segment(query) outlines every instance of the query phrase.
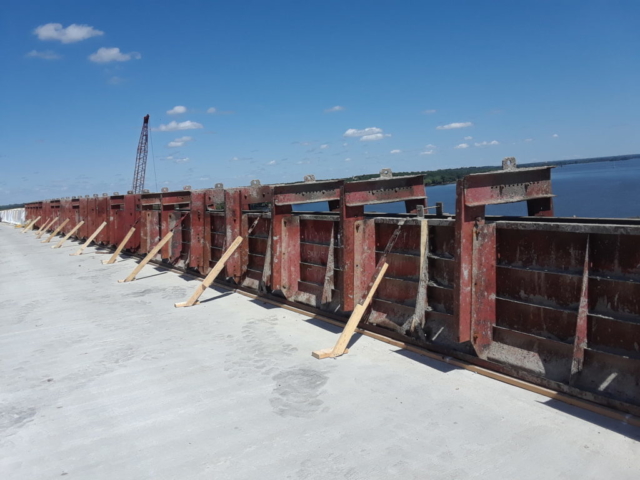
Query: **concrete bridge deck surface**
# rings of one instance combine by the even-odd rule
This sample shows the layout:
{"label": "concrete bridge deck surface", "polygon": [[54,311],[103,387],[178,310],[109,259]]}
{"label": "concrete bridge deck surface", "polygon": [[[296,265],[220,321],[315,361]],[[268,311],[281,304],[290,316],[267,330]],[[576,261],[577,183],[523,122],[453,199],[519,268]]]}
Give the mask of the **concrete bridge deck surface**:
{"label": "concrete bridge deck surface", "polygon": [[186,299],[198,282],[147,265],[133,284],[118,284],[136,265],[132,258],[105,267],[100,261],[108,257],[91,247],[81,257],[69,257],[77,243],[56,250],[9,226],[0,224],[0,478],[5,479],[309,479],[341,478],[352,479],[453,479],[490,478],[523,479],[637,479],[640,468],[640,433],[638,429],[463,370],[402,351],[367,337],[359,337],[349,354],[338,359],[315,360],[310,351],[334,345],[338,330],[292,312],[222,290],[208,289],[200,306],[176,310],[172,303]]}

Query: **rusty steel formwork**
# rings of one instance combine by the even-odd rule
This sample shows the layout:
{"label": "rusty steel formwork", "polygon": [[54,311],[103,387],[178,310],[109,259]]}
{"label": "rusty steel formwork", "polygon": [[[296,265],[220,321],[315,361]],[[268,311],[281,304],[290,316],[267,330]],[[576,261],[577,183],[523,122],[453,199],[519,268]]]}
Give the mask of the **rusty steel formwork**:
{"label": "rusty steel formwork", "polygon": [[[96,242],[116,248],[132,226],[137,230],[125,247],[132,254],[146,254],[171,230],[174,235],[154,260],[200,275],[207,274],[239,235],[245,239],[227,262],[217,281],[338,319],[345,319],[366,292],[382,256],[389,265],[361,328],[464,360],[476,365],[636,415],[640,413],[640,221],[629,219],[554,218],[551,167],[517,169],[508,158],[502,171],[470,175],[457,182],[455,214],[428,214],[422,175],[397,177],[384,170],[379,178],[359,182],[317,181],[311,176],[297,184],[263,185],[256,181],[247,187],[225,189],[221,183],[210,189],[78,198],[27,203],[27,220],[41,216],[36,229],[52,218],[70,219],[65,229],[68,233],[82,219],[86,223],[77,233],[77,239],[86,239],[104,220],[109,223]],[[485,206],[526,201],[529,214],[525,217],[486,216]],[[376,204],[404,201],[405,213],[387,214],[369,212]],[[317,212],[298,211],[296,205],[319,204]]]}

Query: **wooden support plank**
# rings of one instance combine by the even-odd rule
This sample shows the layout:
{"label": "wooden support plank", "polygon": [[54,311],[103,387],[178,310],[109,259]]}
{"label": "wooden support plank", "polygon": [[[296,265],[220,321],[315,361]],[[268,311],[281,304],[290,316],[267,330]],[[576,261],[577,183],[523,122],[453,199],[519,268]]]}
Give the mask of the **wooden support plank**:
{"label": "wooden support plank", "polygon": [[36,238],[40,239],[49,229],[53,228],[53,225],[58,221],[60,217],[55,217],[47,227],[36,235]]}
{"label": "wooden support plank", "polygon": [[103,261],[101,262],[104,264],[113,264],[129,240],[136,230],[134,226],[128,232],[113,254],[110,258],[109,260]]}
{"label": "wooden support plank", "polygon": [[48,224],[50,220],[50,218],[43,223],[35,233],[36,233],[36,235],[42,231]]}
{"label": "wooden support plank", "polygon": [[147,255],[140,264],[136,266],[129,276],[122,280],[117,281],[120,283],[124,283],[133,281],[136,277],[139,272],[145,267],[162,248],[173,236],[173,229],[165,235]]}
{"label": "wooden support plank", "polygon": [[38,216],[34,221],[32,224],[25,232],[26,234],[26,231],[30,231],[34,229],[38,221],[41,220],[42,217],[40,216]]}
{"label": "wooden support plank", "polygon": [[43,226],[36,234],[36,238],[41,238],[41,237],[50,227],[54,222],[57,219],[53,218],[50,221],[46,222]]}
{"label": "wooden support plank", "polygon": [[105,222],[104,222],[100,225],[80,248],[79,250],[74,253],[70,254],[70,256],[74,256],[81,255],[83,252],[91,243],[100,232],[107,224],[106,220]]}
{"label": "wooden support plank", "polygon": [[576,381],[579,374],[582,370],[584,362],[584,351],[587,346],[588,314],[589,265],[589,259],[590,235],[587,235],[587,239],[580,298],[576,327],[576,333],[574,339],[574,344],[569,385],[573,385]]}
{"label": "wooden support plank", "polygon": [[76,232],[77,232],[80,227],[84,224],[84,221],[81,221],[57,244],[51,247],[52,248],[61,248],[64,243]]}
{"label": "wooden support plank", "polygon": [[238,236],[227,249],[211,271],[208,274],[202,282],[196,289],[190,298],[185,302],[173,304],[176,308],[183,307],[189,307],[195,304],[199,304],[198,300],[204,291],[208,288],[225,266],[226,263],[243,241],[243,237]]}
{"label": "wooden support plank", "polygon": [[47,239],[44,240],[40,243],[49,243],[54,236],[56,236],[69,221],[69,219],[65,219],[50,235]]}
{"label": "wooden support plank", "polygon": [[368,307],[388,267],[388,263],[385,262],[379,272],[367,294],[366,298],[355,306],[349,319],[335,346],[331,349],[320,350],[312,352],[312,356],[318,359],[338,357],[348,352],[347,347],[349,342]]}
{"label": "wooden support plank", "polygon": [[21,233],[25,233],[33,228],[34,226],[41,217],[39,216],[33,220],[23,229]]}
{"label": "wooden support plank", "polygon": [[31,220],[25,225],[24,226],[21,232],[21,233],[25,233],[27,228],[31,226],[34,222],[34,220]]}

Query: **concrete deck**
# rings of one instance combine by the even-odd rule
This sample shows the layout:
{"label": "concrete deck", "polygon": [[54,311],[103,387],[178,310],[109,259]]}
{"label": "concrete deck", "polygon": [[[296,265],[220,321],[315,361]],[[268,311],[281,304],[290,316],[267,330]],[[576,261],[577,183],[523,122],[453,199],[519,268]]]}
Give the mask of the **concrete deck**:
{"label": "concrete deck", "polygon": [[397,476],[404,479],[456,479],[484,478],[527,479],[637,479],[640,468],[640,429],[465,371],[403,351],[366,337],[359,338],[348,355],[337,359],[315,360],[310,351],[334,345],[337,329],[241,295],[212,289],[204,293],[202,306],[176,310],[172,303],[185,300],[198,282],[147,265],[133,284],[118,284],[136,265],[131,258],[106,267],[100,261],[109,257],[90,248],[80,257],[68,256],[78,245],[70,242],[58,251],[4,224],[0,226],[0,478],[5,479],[201,479],[383,479]]}

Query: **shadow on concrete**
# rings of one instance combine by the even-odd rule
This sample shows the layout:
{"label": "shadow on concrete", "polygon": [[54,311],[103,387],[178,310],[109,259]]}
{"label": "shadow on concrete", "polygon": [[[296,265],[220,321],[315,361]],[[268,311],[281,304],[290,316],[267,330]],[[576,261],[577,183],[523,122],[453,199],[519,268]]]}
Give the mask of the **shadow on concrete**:
{"label": "shadow on concrete", "polygon": [[[347,346],[348,349],[351,349],[363,335],[359,333],[354,333],[351,338]],[[340,329],[340,333],[342,330],[343,329]]]}
{"label": "shadow on concrete", "polygon": [[200,304],[204,304],[213,301],[232,295],[235,292],[229,291],[224,291],[219,294],[220,295],[203,300],[199,300]]}
{"label": "shadow on concrete", "polygon": [[282,309],[282,307],[275,305],[272,304],[264,301],[259,298],[252,298],[251,297],[250,302],[255,304],[267,310],[280,309]]}
{"label": "shadow on concrete", "polygon": [[422,364],[431,368],[439,371],[443,373],[448,373],[455,370],[460,370],[460,368],[441,361],[430,358],[411,351],[402,349],[398,349],[393,352],[404,357]]}
{"label": "shadow on concrete", "polygon": [[[568,404],[564,402],[552,399],[538,402],[568,415],[576,417],[605,429],[612,431],[636,441],[640,441],[640,428],[622,422],[579,407]],[[588,443],[587,438],[584,443]]]}
{"label": "shadow on concrete", "polygon": [[[332,333],[339,334],[342,332],[343,328],[329,323],[319,319],[313,318],[309,318],[304,321],[310,324]],[[336,340],[337,342],[337,337]]]}
{"label": "shadow on concrete", "polygon": [[142,280],[161,275],[168,273],[167,271],[163,271],[155,274],[149,275],[142,277],[138,276],[136,277],[136,281]]}

